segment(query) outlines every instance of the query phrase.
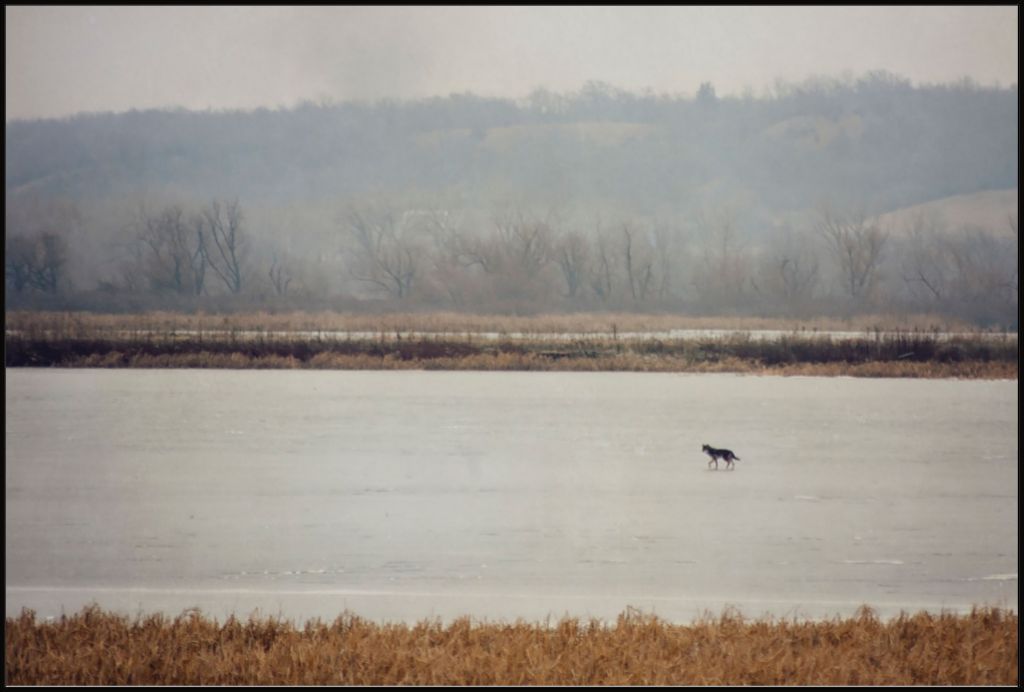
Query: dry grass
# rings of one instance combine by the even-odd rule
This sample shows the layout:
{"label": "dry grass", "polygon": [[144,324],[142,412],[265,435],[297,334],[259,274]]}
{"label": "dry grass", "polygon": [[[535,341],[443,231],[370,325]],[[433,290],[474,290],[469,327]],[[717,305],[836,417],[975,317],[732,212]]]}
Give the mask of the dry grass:
{"label": "dry grass", "polygon": [[[388,369],[566,371],[727,372],[784,375],[1016,379],[1019,356],[1017,334],[942,336],[933,331],[869,331],[837,336],[803,328],[761,340],[746,332],[669,337],[665,331],[630,337],[630,330],[683,328],[679,318],[630,316],[623,330],[584,315],[559,316],[550,323],[543,318],[502,318],[500,322],[460,315],[398,316],[352,318],[337,315],[314,319],[303,314],[216,317],[156,314],[137,316],[41,313],[12,313],[7,323],[5,366],[279,369]],[[372,330],[358,319],[403,320]],[[487,336],[476,330],[498,329]]]}
{"label": "dry grass", "polygon": [[734,613],[703,618],[690,625],[674,625],[634,612],[626,612],[612,625],[568,619],[552,624],[476,623],[465,617],[446,625],[430,620],[413,625],[373,623],[347,614],[329,624],[313,621],[300,628],[279,619],[228,620],[222,624],[191,611],[173,619],[160,615],[140,616],[133,620],[92,608],[52,622],[37,622],[30,610],[5,622],[5,683],[41,685],[278,685],[348,684],[375,685],[932,685],[1016,685],[1018,681],[1017,614],[999,609],[977,609],[968,615],[918,613],[881,621],[866,607],[853,618],[826,621],[746,620]]}
{"label": "dry grass", "polygon": [[528,316],[484,315],[449,312],[370,314],[326,312],[250,313],[222,314],[153,312],[142,314],[119,314],[13,311],[6,314],[6,330],[44,330],[69,336],[102,332],[150,330],[163,333],[187,330],[203,331],[362,332],[393,333],[397,331],[443,334],[464,334],[468,333],[569,334],[645,332],[666,332],[672,330],[774,330],[798,332],[844,331],[859,332],[907,330],[973,333],[978,330],[964,323],[933,315],[871,315],[847,319],[825,318],[799,319],[740,317],[709,317],[663,314],[593,313],[553,314]]}
{"label": "dry grass", "polygon": [[509,353],[484,353],[467,356],[424,359],[404,359],[390,355],[378,356],[363,354],[320,353],[305,361],[289,356],[251,356],[240,353],[140,354],[131,356],[116,351],[103,354],[94,354],[62,364],[68,367],[195,368],[226,369],[319,369],[342,370],[412,370],[618,372],[732,373],[753,375],[892,378],[1018,379],[1017,363],[974,361],[946,363],[925,362],[809,363],[765,365],[755,361],[734,358],[697,362],[671,357],[645,357],[632,354],[605,357],[553,359],[535,354]]}

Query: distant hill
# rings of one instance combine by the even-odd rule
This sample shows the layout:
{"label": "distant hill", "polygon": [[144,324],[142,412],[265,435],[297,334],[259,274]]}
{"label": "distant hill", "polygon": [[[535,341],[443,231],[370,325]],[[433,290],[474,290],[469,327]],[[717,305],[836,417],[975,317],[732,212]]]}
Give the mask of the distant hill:
{"label": "distant hill", "polygon": [[[1016,236],[1006,231],[1018,205],[1018,88],[982,87],[970,82],[919,86],[880,72],[863,77],[777,86],[772,94],[717,98],[709,88],[694,96],[625,92],[597,82],[563,95],[539,90],[520,100],[462,94],[410,101],[323,103],[247,111],[158,110],[84,114],[57,120],[11,121],[5,127],[5,221],[7,306],[88,306],[105,309],[199,308],[284,306],[320,309],[339,301],[390,301],[387,305],[513,312],[574,309],[663,309],[722,314],[853,314],[882,308],[933,311],[986,324],[1010,324],[1017,318]],[[976,225],[992,231],[938,239],[930,249],[895,235],[865,270],[822,242],[816,225],[822,208],[882,218],[897,229],[922,214],[951,230]],[[239,212],[243,240],[232,260],[211,245],[214,228],[226,228],[228,208]]]}
{"label": "distant hill", "polygon": [[119,205],[139,197],[238,197],[245,205],[284,206],[315,201],[452,196],[486,207],[496,199],[534,200],[541,207],[556,199],[584,209],[598,205],[632,216],[668,209],[679,213],[741,198],[754,219],[811,208],[825,200],[857,202],[883,212],[953,196],[1018,187],[1018,91],[965,84],[917,87],[889,75],[871,75],[846,82],[807,82],[761,98],[696,98],[624,92],[595,83],[576,93],[535,95],[521,100],[483,98],[470,94],[406,102],[307,104],[291,109],[214,112],[175,110],[81,115],[59,120],[13,121],[5,128],[5,189],[8,201],[25,196],[59,196],[83,202],[115,200]]}
{"label": "distant hill", "polygon": [[862,118],[854,113],[837,119],[821,116],[796,116],[774,124],[764,130],[763,135],[775,139],[787,139],[800,142],[805,145],[819,148],[827,146],[842,135],[856,141],[864,133],[864,123]]}
{"label": "distant hill", "polygon": [[887,226],[896,230],[904,229],[916,217],[922,215],[928,219],[940,219],[948,230],[953,231],[963,228],[981,227],[994,231],[1010,231],[1009,219],[1017,219],[1019,210],[1018,189],[990,190],[967,194],[955,195],[907,207],[884,214],[879,219]]}

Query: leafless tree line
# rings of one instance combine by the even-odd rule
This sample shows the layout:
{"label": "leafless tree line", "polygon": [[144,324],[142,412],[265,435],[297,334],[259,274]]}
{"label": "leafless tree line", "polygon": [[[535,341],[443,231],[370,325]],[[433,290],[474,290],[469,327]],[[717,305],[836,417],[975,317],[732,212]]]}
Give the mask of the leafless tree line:
{"label": "leafless tree line", "polygon": [[673,221],[610,221],[596,217],[587,228],[552,211],[540,213],[509,207],[497,209],[484,224],[467,222],[464,215],[437,209],[397,211],[386,206],[350,208],[340,224],[350,276],[377,294],[395,300],[437,297],[456,307],[516,306],[657,309],[684,306],[707,312],[761,312],[765,314],[803,315],[903,308],[945,312],[968,317],[987,301],[1000,307],[994,313],[1006,316],[1017,304],[1016,218],[1007,220],[1013,234],[977,229],[947,233],[937,221],[918,218],[909,229],[893,228],[859,209],[845,211],[823,204],[805,229],[787,229],[767,241],[754,242],[740,231],[737,211],[724,209],[699,214],[689,226]]}
{"label": "leafless tree line", "polygon": [[[334,245],[315,259],[289,250],[287,242],[254,241],[239,202],[214,200],[198,209],[172,203],[157,209],[139,208],[124,234],[116,276],[105,283],[115,291],[192,298],[225,294],[253,304],[267,297],[328,299],[328,282],[353,295],[420,307],[517,312],[572,309],[684,310],[704,313],[806,316],[888,310],[922,310],[984,320],[1015,320],[1018,293],[1017,218],[1007,219],[1011,233],[975,228],[950,231],[937,219],[918,215],[907,228],[891,228],[860,210],[846,211],[823,205],[811,221],[756,236],[743,232],[738,211],[717,208],[685,218],[615,220],[597,215],[585,222],[554,210],[538,211],[506,205],[481,218],[456,209],[403,207],[392,203],[351,204],[336,217],[335,234],[320,241]],[[70,288],[66,272],[75,259],[62,228],[75,227],[74,214],[57,215],[31,232],[6,234],[6,284],[13,293],[57,293]],[[335,276],[332,282],[317,280],[322,273]]]}
{"label": "leafless tree line", "polygon": [[911,222],[906,233],[906,248],[900,268],[902,279],[919,303],[939,312],[981,315],[996,314],[1017,309],[1019,293],[1018,223],[1016,216],[1007,217],[1007,225],[1012,234],[995,234],[984,228],[965,228],[950,232],[941,220],[918,215]]}
{"label": "leafless tree line", "polygon": [[[539,213],[508,207],[496,210],[484,224],[468,224],[462,216],[442,209],[398,211],[387,206],[349,208],[340,221],[349,275],[372,293],[395,300],[418,296],[440,297],[456,307],[478,307],[525,304],[562,307],[650,309],[670,306],[684,300],[703,308],[738,310],[757,302],[794,314],[808,308],[821,287],[818,256],[805,241],[780,244],[767,254],[753,252],[740,237],[735,212],[702,215],[692,230],[668,219],[645,222],[595,218],[590,229],[564,220],[554,211]],[[875,272],[874,263],[860,272]]]}
{"label": "leafless tree line", "polygon": [[241,206],[237,201],[225,202],[214,200],[208,206],[189,213],[179,204],[170,204],[155,212],[150,212],[143,208],[138,211],[136,220],[130,227],[126,245],[128,257],[121,267],[123,285],[130,290],[146,290],[196,296],[202,295],[208,291],[208,276],[216,277],[230,294],[239,294],[243,291],[249,240],[244,230]]}
{"label": "leafless tree line", "polygon": [[69,261],[69,238],[81,233],[82,219],[75,204],[64,200],[45,201],[34,198],[28,205],[6,205],[5,210],[5,287],[15,295],[36,292],[55,295],[66,287],[65,277]]}
{"label": "leafless tree line", "polygon": [[5,236],[5,274],[8,287],[16,293],[21,293],[32,289],[47,293],[56,293],[60,288],[64,268],[68,260],[67,242],[64,237],[55,232],[46,231],[33,236]]}

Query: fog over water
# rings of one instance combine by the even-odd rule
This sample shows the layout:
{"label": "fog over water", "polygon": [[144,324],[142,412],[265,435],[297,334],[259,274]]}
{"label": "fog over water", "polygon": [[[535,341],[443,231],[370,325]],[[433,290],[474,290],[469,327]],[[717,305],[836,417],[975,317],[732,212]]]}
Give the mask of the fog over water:
{"label": "fog over water", "polygon": [[[532,620],[569,615],[611,618],[631,606],[679,622],[733,605],[750,616],[847,615],[865,603],[888,615],[904,610],[964,610],[980,603],[1017,608],[1017,382],[916,380],[613,373],[322,372],[38,370],[8,369],[6,386],[5,553],[7,615],[29,606],[46,618],[93,603],[130,613],[198,607],[219,618],[232,612],[330,619],[347,609],[373,619],[412,621],[431,616]],[[709,469],[700,446],[731,447],[740,458],[733,471]]]}

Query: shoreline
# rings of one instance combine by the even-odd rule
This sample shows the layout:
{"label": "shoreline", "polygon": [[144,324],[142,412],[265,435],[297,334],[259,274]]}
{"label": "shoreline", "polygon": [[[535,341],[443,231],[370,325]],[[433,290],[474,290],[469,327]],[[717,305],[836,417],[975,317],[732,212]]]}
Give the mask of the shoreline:
{"label": "shoreline", "polygon": [[540,372],[639,372],[689,374],[731,374],[755,376],[896,378],[923,379],[1018,380],[1019,369],[1016,363],[966,362],[951,364],[895,364],[875,363],[853,364],[802,364],[767,366],[751,361],[723,361],[701,364],[666,361],[622,362],[616,361],[604,362],[563,360],[556,364],[532,359],[479,358],[456,360],[410,361],[386,358],[334,357],[303,363],[291,358],[251,357],[238,353],[217,356],[202,352],[184,356],[131,356],[115,351],[104,354],[94,354],[57,363],[8,363],[5,367],[132,369],[209,369],[262,370],[469,371]]}
{"label": "shoreline", "polygon": [[84,313],[9,312],[5,324],[5,367],[441,370],[721,373],[781,375],[922,378],[1017,379],[1019,367],[1018,333],[968,330],[961,324],[930,321],[928,316],[862,318],[856,321],[711,318],[665,315],[577,314],[522,317],[444,313],[372,315],[295,313],[218,315],[166,313],[111,315]]}
{"label": "shoreline", "polygon": [[169,335],[78,337],[7,335],[5,339],[5,367],[231,369],[388,370],[728,373],[784,376],[997,379],[1019,379],[1019,366],[1017,342],[954,338],[943,340],[922,336],[839,339],[800,336],[774,340],[757,340],[742,336],[710,338],[589,340],[511,339],[489,340],[443,337],[418,338],[332,339],[281,337],[238,340],[229,335],[176,337]]}

